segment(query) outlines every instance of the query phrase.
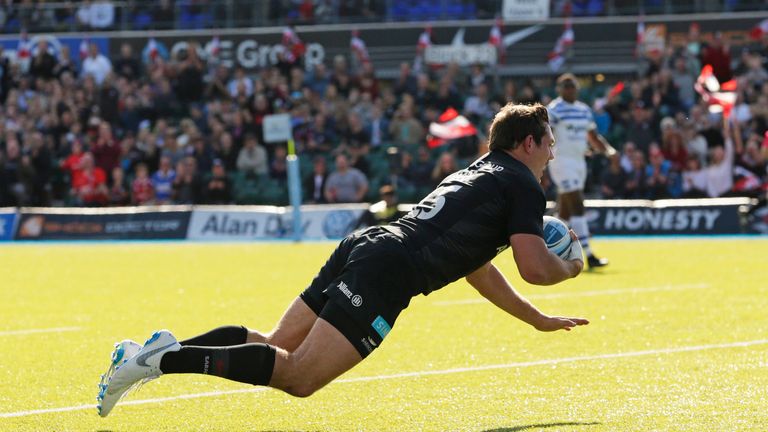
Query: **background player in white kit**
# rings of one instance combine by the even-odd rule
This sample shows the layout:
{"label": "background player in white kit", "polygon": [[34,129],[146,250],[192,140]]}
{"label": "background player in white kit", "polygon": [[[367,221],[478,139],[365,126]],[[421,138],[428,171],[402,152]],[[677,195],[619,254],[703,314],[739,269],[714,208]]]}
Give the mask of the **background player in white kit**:
{"label": "background player in white kit", "polygon": [[609,156],[615,154],[616,150],[596,131],[596,126],[592,112],[588,105],[577,100],[579,87],[576,77],[569,72],[557,78],[557,88],[559,96],[548,105],[550,124],[556,139],[554,152],[556,157],[549,165],[550,175],[558,190],[558,213],[560,218],[568,222],[580,240],[587,257],[588,267],[601,267],[607,265],[608,261],[596,257],[589,246],[589,230],[584,210],[584,196],[583,192],[587,175],[587,166],[585,157],[590,147]]}

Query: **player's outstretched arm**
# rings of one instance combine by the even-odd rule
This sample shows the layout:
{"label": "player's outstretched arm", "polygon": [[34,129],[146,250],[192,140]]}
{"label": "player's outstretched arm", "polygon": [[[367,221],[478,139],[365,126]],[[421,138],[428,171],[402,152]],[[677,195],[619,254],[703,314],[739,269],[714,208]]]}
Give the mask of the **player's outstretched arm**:
{"label": "player's outstretched arm", "polygon": [[513,316],[529,324],[538,330],[543,331],[568,330],[578,325],[585,325],[589,323],[587,319],[579,318],[553,317],[542,313],[532,304],[518,293],[509,283],[504,276],[490,261],[485,265],[466,277],[467,281],[482,295],[498,307]]}
{"label": "player's outstretched arm", "polygon": [[591,147],[599,151],[609,157],[617,153],[617,152],[603,136],[599,134],[596,130],[593,129],[588,132],[588,141]]}

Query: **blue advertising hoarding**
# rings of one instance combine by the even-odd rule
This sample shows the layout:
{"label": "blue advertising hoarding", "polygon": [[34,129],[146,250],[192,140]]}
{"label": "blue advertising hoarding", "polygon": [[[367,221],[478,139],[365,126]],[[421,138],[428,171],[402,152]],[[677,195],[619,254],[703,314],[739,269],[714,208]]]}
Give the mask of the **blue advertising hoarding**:
{"label": "blue advertising hoarding", "polygon": [[8,241],[12,240],[14,236],[14,231],[16,218],[16,214],[15,210],[10,212],[0,212],[0,242],[4,241]]}

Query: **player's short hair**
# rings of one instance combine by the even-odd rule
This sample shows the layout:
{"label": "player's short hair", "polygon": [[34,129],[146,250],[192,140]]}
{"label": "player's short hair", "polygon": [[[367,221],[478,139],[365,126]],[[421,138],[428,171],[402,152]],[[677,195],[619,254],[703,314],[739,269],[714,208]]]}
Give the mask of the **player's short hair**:
{"label": "player's short hair", "polygon": [[494,118],[489,130],[489,150],[500,149],[512,150],[520,145],[528,135],[532,135],[535,141],[540,144],[543,136],[546,134],[549,121],[548,114],[546,107],[538,103],[531,105],[526,105],[509,103],[500,109]]}
{"label": "player's short hair", "polygon": [[568,72],[561,75],[557,78],[556,83],[559,87],[560,86],[566,82],[570,82],[574,84],[574,85],[578,85],[578,81],[576,77],[573,73]]}

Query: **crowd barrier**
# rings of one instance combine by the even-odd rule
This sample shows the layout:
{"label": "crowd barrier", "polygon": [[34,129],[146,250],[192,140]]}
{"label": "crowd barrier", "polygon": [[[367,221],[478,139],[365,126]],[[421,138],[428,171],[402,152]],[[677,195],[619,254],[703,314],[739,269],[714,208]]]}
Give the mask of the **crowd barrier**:
{"label": "crowd barrier", "polygon": [[[0,208],[0,241],[87,240],[166,240],[225,241],[294,239],[291,207],[257,206],[160,206],[154,207],[82,208]],[[586,213],[592,233],[598,235],[768,234],[768,208],[754,209],[755,201],[747,198],[724,198],[688,200],[586,200]],[[358,220],[368,208],[368,204],[349,204],[345,205],[302,205],[301,237],[308,240],[340,238],[358,228]],[[409,210],[413,205],[401,205],[404,210]],[[554,208],[554,203],[549,203],[549,209]]]}

